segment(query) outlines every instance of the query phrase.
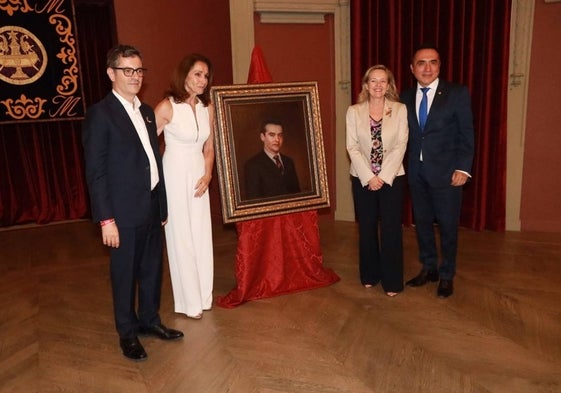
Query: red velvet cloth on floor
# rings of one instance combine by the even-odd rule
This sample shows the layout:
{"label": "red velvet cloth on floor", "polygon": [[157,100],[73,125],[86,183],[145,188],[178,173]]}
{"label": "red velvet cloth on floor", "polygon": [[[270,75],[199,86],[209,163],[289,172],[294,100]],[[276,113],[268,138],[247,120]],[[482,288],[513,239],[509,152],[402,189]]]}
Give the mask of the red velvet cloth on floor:
{"label": "red velvet cloth on floor", "polygon": [[238,241],[235,269],[237,287],[224,296],[216,298],[216,304],[221,307],[228,308],[233,308],[247,301],[277,296],[327,286],[334,283],[341,279],[330,269],[324,268],[320,242],[317,211],[307,211],[237,223]]}

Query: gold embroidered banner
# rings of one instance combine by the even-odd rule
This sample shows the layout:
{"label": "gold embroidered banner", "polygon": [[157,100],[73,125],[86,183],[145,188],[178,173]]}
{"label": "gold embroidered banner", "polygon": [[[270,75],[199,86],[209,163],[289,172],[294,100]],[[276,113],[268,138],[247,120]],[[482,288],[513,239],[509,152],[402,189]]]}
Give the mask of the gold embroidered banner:
{"label": "gold embroidered banner", "polygon": [[27,121],[75,120],[83,118],[85,109],[78,55],[78,48],[73,4],[71,0],[0,0],[0,123]]}

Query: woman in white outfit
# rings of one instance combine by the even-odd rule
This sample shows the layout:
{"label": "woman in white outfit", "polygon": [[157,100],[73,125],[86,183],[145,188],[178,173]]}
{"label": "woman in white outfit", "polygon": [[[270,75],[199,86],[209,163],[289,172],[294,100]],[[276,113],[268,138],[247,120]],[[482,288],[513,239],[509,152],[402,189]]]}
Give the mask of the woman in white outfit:
{"label": "woman in white outfit", "polygon": [[155,109],[158,134],[164,131],[165,149],[163,157],[164,174],[166,183],[169,217],[165,229],[167,250],[176,313],[185,313],[189,318],[202,319],[203,310],[210,310],[212,306],[213,274],[213,249],[209,194],[208,190],[211,179],[214,160],[213,133],[213,107],[210,101],[210,88],[212,80],[212,65],[206,57],[198,54],[192,54],[185,57],[177,67],[165,99],[160,102]]}

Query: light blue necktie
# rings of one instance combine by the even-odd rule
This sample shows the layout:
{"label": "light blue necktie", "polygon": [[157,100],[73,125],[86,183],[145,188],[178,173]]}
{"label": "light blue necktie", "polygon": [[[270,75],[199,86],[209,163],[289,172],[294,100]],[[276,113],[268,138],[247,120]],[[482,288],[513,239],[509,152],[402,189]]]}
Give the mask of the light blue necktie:
{"label": "light blue necktie", "polygon": [[419,108],[419,123],[421,130],[424,130],[424,126],[425,126],[428,114],[428,101],[427,92],[430,88],[426,87],[422,87],[421,90],[423,94],[423,95]]}

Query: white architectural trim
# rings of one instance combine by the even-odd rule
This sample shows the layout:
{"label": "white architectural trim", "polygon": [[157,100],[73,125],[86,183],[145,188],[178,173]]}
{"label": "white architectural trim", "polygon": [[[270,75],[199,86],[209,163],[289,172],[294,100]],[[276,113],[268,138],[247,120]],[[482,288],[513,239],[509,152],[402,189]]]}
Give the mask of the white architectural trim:
{"label": "white architectural trim", "polygon": [[231,40],[233,79],[233,84],[242,84],[247,82],[247,79],[251,56],[254,45],[254,7],[253,0],[229,0],[230,12]]}
{"label": "white architectural trim", "polygon": [[300,1],[296,0],[254,0],[255,7],[255,11],[259,12],[266,11],[302,12],[329,13],[337,13],[341,7],[350,7],[349,0],[304,0]]}
{"label": "white architectural trim", "polygon": [[275,23],[280,24],[284,23],[307,24],[321,24],[325,23],[325,13],[323,12],[318,13],[312,12],[290,12],[264,11],[259,13],[261,23]]}
{"label": "white architectural trim", "polygon": [[511,12],[510,55],[509,74],[510,80],[508,94],[507,143],[506,203],[505,222],[506,230],[520,231],[521,227],[520,214],[522,187],[523,168],[528,88],[528,78],[530,66],[531,48],[534,14],[534,2],[525,0],[513,0]]}

